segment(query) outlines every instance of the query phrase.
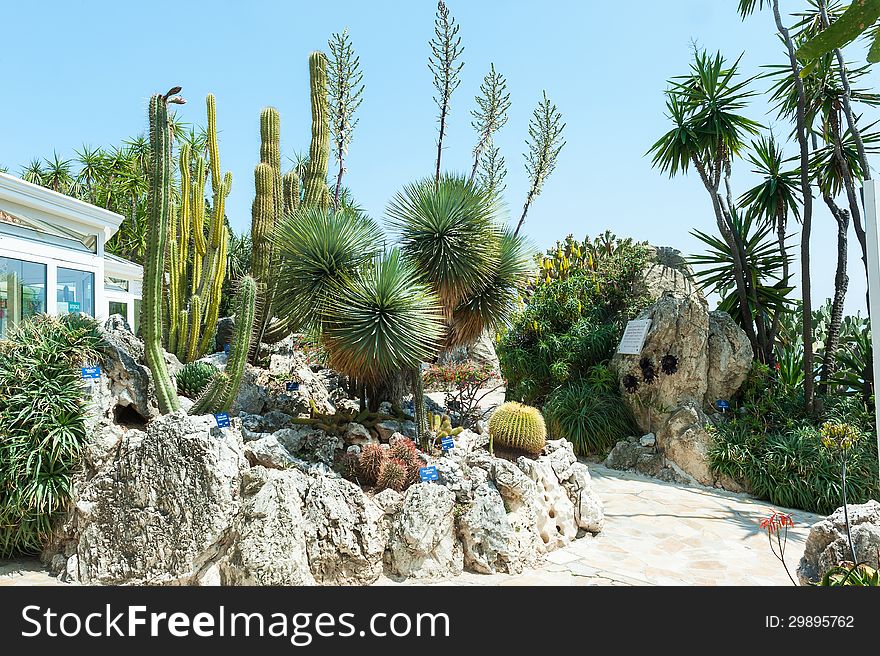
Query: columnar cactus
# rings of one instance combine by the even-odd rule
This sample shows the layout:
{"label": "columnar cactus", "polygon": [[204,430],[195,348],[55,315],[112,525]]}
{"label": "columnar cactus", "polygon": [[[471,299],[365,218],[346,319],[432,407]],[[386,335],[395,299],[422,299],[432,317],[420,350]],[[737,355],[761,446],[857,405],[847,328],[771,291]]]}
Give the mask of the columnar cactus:
{"label": "columnar cactus", "polygon": [[296,171],[292,170],[284,174],[282,181],[283,194],[283,209],[285,214],[290,214],[297,210],[300,204],[300,180]]}
{"label": "columnar cactus", "polygon": [[311,109],[312,115],[312,135],[309,153],[309,160],[305,170],[303,183],[304,191],[304,206],[309,207],[314,206],[326,210],[330,207],[330,196],[327,184],[330,144],[327,77],[327,59],[325,54],[316,50],[309,56]]}
{"label": "columnar cactus", "polygon": [[514,402],[508,402],[501,405],[490,418],[488,426],[491,444],[504,448],[525,452],[534,455],[539,454],[546,444],[546,429],[543,417],[538,409],[533,407]]}
{"label": "columnar cactus", "polygon": [[251,341],[256,301],[256,283],[251,276],[244,276],[239,282],[236,297],[236,324],[225,371],[216,375],[191,410],[192,415],[230,411],[236,398],[244,372]]}
{"label": "columnar cactus", "polygon": [[[206,147],[208,155],[207,162],[201,153],[194,153],[188,143],[181,144],[179,165],[181,183],[180,206],[177,216],[170,224],[168,305],[170,322],[167,346],[183,362],[191,362],[208,352],[213,341],[225,275],[228,240],[228,231],[225,225],[225,201],[231,189],[232,180],[230,172],[221,176],[216,120],[216,107],[214,95],[207,95],[206,102],[208,122]],[[207,182],[210,177],[212,196],[210,223],[206,234],[205,194]]]}
{"label": "columnar cactus", "polygon": [[157,94],[151,97],[149,105],[150,149],[148,204],[148,221],[147,244],[145,254],[143,300],[143,329],[146,360],[154,381],[160,413],[166,414],[179,409],[179,401],[165,362],[162,340],[163,316],[163,284],[169,223],[171,219],[172,166],[171,129],[168,121],[167,106],[169,102],[184,102],[175,95],[181,88],[176,87],[164,95]]}

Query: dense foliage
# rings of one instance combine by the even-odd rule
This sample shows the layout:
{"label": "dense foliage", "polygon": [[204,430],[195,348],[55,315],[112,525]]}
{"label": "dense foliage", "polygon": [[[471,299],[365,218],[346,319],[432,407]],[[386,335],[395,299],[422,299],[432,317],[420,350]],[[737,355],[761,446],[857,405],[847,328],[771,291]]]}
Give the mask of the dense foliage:
{"label": "dense foliage", "polygon": [[70,477],[77,464],[80,449],[86,437],[85,419],[87,402],[79,367],[97,363],[102,342],[97,325],[93,320],[72,314],[56,318],[42,315],[24,323],[10,334],[8,340],[0,340],[0,558],[38,552],[49,534],[54,516],[66,508],[70,500]]}
{"label": "dense foliage", "polygon": [[[501,337],[497,349],[504,377],[508,382],[508,398],[535,405],[546,405],[554,437],[565,437],[573,441],[580,453],[608,450],[618,439],[627,436],[631,425],[617,391],[596,368],[607,364],[614,352],[626,323],[648,304],[649,300],[643,285],[643,272],[650,259],[650,250],[646,245],[606,236],[595,240],[587,239],[579,250],[590,253],[579,266],[571,267],[565,277],[547,276],[545,269],[524,309],[513,318],[512,325]],[[598,417],[584,418],[577,400],[581,394],[585,403],[600,404],[593,410],[606,413],[614,406],[610,421],[598,421]],[[556,257],[556,249],[551,249],[547,256]]]}
{"label": "dense foliage", "polygon": [[[742,399],[730,420],[720,422],[712,428],[715,444],[710,453],[710,463],[715,471],[747,483],[753,494],[778,505],[828,514],[841,505],[840,454],[822,445],[820,421],[806,416],[803,410],[802,388],[793,388],[776,383],[768,368],[757,365],[744,390]],[[847,494],[849,503],[862,503],[871,498],[879,499],[877,445],[873,430],[874,415],[858,396],[835,395],[827,397],[821,420],[846,422],[855,428],[858,437],[848,453]]]}

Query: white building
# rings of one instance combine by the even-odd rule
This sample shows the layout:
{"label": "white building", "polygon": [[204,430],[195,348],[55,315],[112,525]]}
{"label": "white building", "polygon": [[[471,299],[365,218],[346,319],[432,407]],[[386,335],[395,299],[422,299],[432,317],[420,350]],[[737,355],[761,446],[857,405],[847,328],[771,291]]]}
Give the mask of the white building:
{"label": "white building", "polygon": [[123,219],[120,215],[0,172],[0,338],[5,336],[10,327],[31,316],[42,313],[57,314],[82,311],[102,321],[112,314],[122,314],[136,331],[140,308],[142,281],[142,266],[104,252],[105,244],[117,231]]}

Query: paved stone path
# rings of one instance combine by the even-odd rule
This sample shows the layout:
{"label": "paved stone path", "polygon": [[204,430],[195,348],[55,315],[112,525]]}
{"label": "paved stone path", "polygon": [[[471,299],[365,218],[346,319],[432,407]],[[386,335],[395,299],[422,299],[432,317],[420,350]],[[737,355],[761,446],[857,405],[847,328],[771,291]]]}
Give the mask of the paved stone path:
{"label": "paved stone path", "polygon": [[[582,538],[548,555],[540,568],[526,571],[519,575],[484,575],[465,573],[458,577],[430,583],[440,585],[791,585],[781,565],[770,552],[766,534],[759,527],[759,520],[777,509],[771,504],[724,491],[665,483],[635,474],[610,470],[598,465],[590,465],[594,485],[605,505],[606,523],[604,531],[597,536]],[[0,585],[53,585],[59,582],[46,573],[36,561],[0,562]],[[810,525],[819,519],[817,515],[791,510],[796,525],[790,532],[785,560],[794,576]],[[398,582],[382,577],[377,585],[426,584],[420,581]]]}

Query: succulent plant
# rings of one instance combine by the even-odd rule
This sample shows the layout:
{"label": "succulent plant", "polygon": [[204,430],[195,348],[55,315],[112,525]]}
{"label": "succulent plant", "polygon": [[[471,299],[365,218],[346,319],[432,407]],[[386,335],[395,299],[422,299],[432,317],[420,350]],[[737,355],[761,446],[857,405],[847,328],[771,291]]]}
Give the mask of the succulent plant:
{"label": "succulent plant", "polygon": [[398,491],[402,491],[406,486],[410,478],[411,467],[408,466],[406,462],[395,458],[387,458],[381,464],[377,480],[377,486],[381,489],[392,489]]}
{"label": "succulent plant", "polygon": [[346,452],[341,456],[339,463],[339,470],[342,476],[347,479],[353,481],[357,481],[360,472],[359,469],[359,454],[351,452]]}
{"label": "succulent plant", "polygon": [[218,369],[213,365],[207,362],[198,361],[185,364],[177,375],[177,388],[179,393],[192,399],[196,398],[205,390],[213,376],[218,373]]}
{"label": "succulent plant", "polygon": [[408,438],[404,437],[398,437],[391,440],[388,454],[391,459],[396,459],[402,461],[409,467],[417,466],[418,462],[418,451],[414,442]]}
{"label": "succulent plant", "polygon": [[456,436],[464,430],[461,426],[453,428],[451,424],[451,420],[447,414],[436,414],[432,412],[428,412],[428,426],[429,430],[436,434],[434,435],[440,438],[448,436]]}
{"label": "succulent plant", "polygon": [[381,468],[383,462],[386,458],[385,450],[378,444],[367,444],[362,449],[359,457],[358,468],[363,484],[372,485],[376,484]]}
{"label": "succulent plant", "polygon": [[506,402],[496,409],[489,421],[489,432],[493,446],[497,445],[502,448],[525,452],[536,456],[544,448],[546,440],[546,428],[543,416],[537,408],[514,402]]}

